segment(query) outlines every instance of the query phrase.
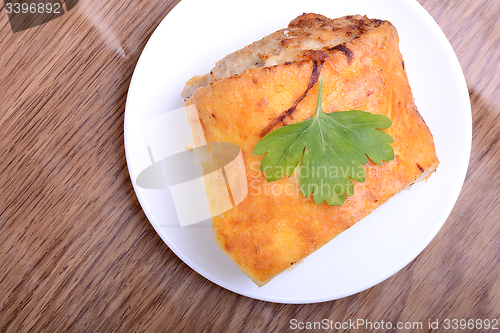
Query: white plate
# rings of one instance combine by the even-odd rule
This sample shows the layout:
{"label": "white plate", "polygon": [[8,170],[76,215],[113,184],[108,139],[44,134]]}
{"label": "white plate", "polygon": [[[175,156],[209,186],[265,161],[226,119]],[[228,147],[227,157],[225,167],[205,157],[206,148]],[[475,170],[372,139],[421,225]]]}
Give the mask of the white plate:
{"label": "white plate", "polygon": [[[189,266],[203,276],[224,288],[255,299],[285,303],[309,303],[333,300],[357,293],[373,286],[393,275],[416,257],[431,241],[448,217],[457,199],[465,177],[470,155],[472,129],[469,96],[462,70],[450,44],[431,16],[415,0],[356,0],[350,1],[298,0],[254,0],[245,5],[233,0],[182,0],[167,16],[152,35],[139,60],[132,79],[127,99],[124,127],[126,154],[130,176],[140,203],[149,220],[164,242]],[[437,152],[441,163],[436,173],[425,183],[418,183],[409,190],[401,192],[360,222],[308,257],[293,269],[283,273],[260,289],[238,269],[216,246],[209,223],[180,228],[169,190],[147,190],[135,185],[138,174],[151,164],[142,125],[145,121],[163,113],[181,107],[183,103],[180,94],[186,81],[194,75],[207,73],[223,56],[287,25],[289,21],[304,12],[316,12],[331,18],[352,14],[360,14],[391,21],[398,29],[400,45],[416,104],[434,136]]]}

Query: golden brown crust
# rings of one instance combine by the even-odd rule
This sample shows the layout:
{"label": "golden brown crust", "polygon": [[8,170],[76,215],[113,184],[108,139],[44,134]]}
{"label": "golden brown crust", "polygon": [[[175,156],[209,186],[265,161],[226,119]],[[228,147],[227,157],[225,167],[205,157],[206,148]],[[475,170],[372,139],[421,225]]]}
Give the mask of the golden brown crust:
{"label": "golden brown crust", "polygon": [[[423,175],[433,172],[439,163],[430,131],[416,109],[398,46],[398,34],[390,22],[377,20],[377,26],[365,29],[359,37],[341,45],[303,54],[298,60],[271,67],[251,68],[241,74],[218,80],[206,87],[197,89],[188,103],[196,105],[208,142],[222,141],[235,143],[241,147],[247,174],[248,196],[236,207],[212,219],[214,237],[220,248],[250,277],[259,285],[263,285],[277,275],[295,264],[367,215],[391,197]],[[311,198],[304,198],[298,189],[296,177],[285,177],[274,183],[268,183],[259,168],[262,157],[251,155],[256,143],[268,132],[285,125],[309,119],[314,113],[318,88],[316,75],[323,77],[323,94],[322,109],[326,112],[357,109],[388,116],[393,124],[387,131],[394,139],[395,159],[380,166],[370,162],[365,166],[366,182],[356,183],[354,196],[347,197],[343,206],[316,205]],[[329,19],[312,14],[306,14],[289,23],[295,27],[320,25]]]}

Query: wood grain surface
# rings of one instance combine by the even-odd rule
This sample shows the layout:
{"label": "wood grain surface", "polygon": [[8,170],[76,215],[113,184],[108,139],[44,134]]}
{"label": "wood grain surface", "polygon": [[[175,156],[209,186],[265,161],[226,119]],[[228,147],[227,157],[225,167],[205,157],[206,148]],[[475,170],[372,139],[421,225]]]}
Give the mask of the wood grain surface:
{"label": "wood grain surface", "polygon": [[4,7],[0,7],[0,176],[0,332],[163,332],[243,332],[290,331],[290,319],[302,322],[326,319],[340,322],[361,319],[377,322],[423,322],[425,332],[429,320],[462,319],[500,319],[500,22],[500,2],[496,0],[461,1],[457,0],[419,0],[441,27],[453,46],[465,74],[472,104],[473,128],[472,155],[463,190],[447,222],[429,246],[404,269],[380,284],[358,294],[335,301],[303,305],[285,305],[254,300],[228,291],[203,278],[182,262],[163,242],[150,225],[137,200],[127,170],[123,140],[124,109],[128,86],[139,56],[152,32],[178,1],[125,0],[102,2],[81,1],[72,11],[46,24],[13,34]]}

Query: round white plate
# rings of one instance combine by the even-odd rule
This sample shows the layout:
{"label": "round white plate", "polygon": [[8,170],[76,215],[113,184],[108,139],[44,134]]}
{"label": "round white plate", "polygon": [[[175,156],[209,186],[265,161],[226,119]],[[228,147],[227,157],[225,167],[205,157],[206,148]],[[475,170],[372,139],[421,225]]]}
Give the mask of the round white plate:
{"label": "round white plate", "polygon": [[[243,6],[235,0],[182,0],[160,24],[146,46],[139,60],[130,85],[125,114],[124,131],[126,154],[130,176],[142,208],[156,231],[173,252],[195,271],[215,283],[231,291],[256,299],[284,303],[309,303],[333,300],[354,294],[377,284],[394,274],[415,258],[431,241],[448,217],[458,197],[465,177],[470,155],[472,129],[470,103],[466,83],[459,63],[446,37],[428,13],[415,0],[355,0],[351,1],[297,0],[254,0]],[[187,80],[193,76],[206,73],[224,56],[287,25],[289,21],[305,12],[314,12],[333,18],[353,14],[360,14],[391,21],[397,28],[400,38],[400,46],[417,107],[433,134],[440,163],[438,170],[427,182],[415,184],[410,190],[402,191],[363,220],[308,257],[293,269],[282,273],[264,287],[258,288],[215,244],[209,222],[180,228],[169,190],[147,190],[136,185],[137,175],[151,164],[143,128],[145,121],[184,105],[180,94]]]}

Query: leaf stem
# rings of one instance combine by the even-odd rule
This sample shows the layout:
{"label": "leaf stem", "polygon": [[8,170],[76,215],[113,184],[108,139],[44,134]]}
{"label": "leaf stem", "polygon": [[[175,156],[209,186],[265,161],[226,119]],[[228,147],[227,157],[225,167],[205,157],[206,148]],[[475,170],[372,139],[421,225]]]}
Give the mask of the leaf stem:
{"label": "leaf stem", "polygon": [[318,81],[319,81],[318,86],[318,96],[317,105],[316,109],[315,116],[317,116],[319,111],[323,111],[321,110],[322,92],[322,86],[323,80],[321,76]]}

